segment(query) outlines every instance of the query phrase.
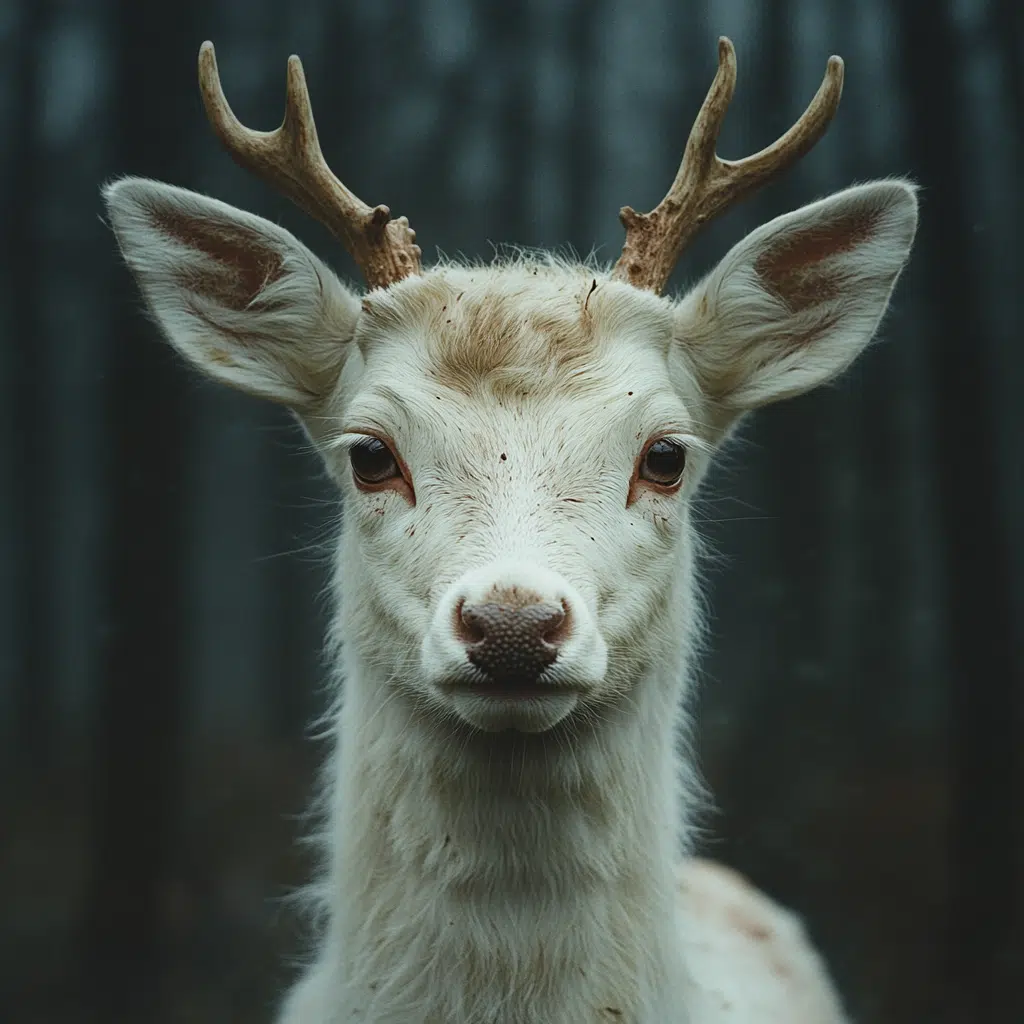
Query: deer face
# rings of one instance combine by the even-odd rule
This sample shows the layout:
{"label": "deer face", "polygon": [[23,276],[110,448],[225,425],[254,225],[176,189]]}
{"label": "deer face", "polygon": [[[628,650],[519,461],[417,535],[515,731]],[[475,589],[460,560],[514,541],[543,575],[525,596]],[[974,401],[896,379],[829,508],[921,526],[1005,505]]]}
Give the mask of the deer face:
{"label": "deer face", "polygon": [[547,729],[581,704],[602,703],[623,692],[662,642],[687,524],[686,504],[705,466],[709,445],[699,390],[669,369],[674,310],[668,301],[578,269],[517,266],[484,270],[445,269],[405,281],[364,301],[348,361],[330,403],[321,444],[332,474],[343,488],[346,523],[345,570],[355,587],[345,609],[368,659],[432,706],[484,729]]}

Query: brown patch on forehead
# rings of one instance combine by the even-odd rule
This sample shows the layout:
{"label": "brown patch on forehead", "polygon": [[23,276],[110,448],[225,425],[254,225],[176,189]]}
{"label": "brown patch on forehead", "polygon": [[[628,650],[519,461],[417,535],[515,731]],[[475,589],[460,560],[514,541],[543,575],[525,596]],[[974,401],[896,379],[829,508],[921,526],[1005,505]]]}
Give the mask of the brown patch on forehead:
{"label": "brown patch on forehead", "polygon": [[509,291],[496,281],[494,287],[453,291],[439,307],[427,336],[427,354],[438,382],[465,393],[485,383],[492,386],[515,388],[534,378],[563,377],[566,371],[581,369],[593,361],[596,345],[593,320],[585,305],[594,280],[588,278],[582,288],[574,278],[558,289],[547,282],[532,292],[528,287]]}

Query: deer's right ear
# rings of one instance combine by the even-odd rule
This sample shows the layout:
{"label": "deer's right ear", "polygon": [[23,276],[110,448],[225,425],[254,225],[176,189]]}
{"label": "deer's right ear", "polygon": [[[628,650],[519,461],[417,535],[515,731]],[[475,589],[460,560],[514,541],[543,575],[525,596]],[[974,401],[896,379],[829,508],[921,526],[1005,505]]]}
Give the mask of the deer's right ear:
{"label": "deer's right ear", "polygon": [[149,180],[126,178],[106,186],[103,193],[109,217],[125,260],[137,280],[150,311],[173,346],[207,375],[247,392],[309,413],[330,394],[341,370],[360,310],[359,299],[342,285],[333,273],[290,233],[268,221],[196,193]]}

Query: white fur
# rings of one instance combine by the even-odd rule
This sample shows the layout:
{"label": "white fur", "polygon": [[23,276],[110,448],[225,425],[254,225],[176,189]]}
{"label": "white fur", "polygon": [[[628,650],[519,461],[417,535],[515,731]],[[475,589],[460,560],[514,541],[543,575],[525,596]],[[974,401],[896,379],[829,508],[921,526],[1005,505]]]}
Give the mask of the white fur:
{"label": "white fur", "polygon": [[[912,187],[898,181],[859,186],[773,222],[742,241],[707,279],[678,303],[631,288],[590,267],[526,258],[489,267],[440,266],[368,296],[363,306],[298,242],[278,227],[205,198],[150,182],[126,180],[107,189],[111,221],[153,313],[173,345],[213,377],[294,406],[344,493],[344,523],[337,550],[331,647],[340,687],[325,789],[324,872],[315,896],[325,924],[312,964],[286,1001],[281,1024],[577,1024],[610,1020],[626,1024],[835,1024],[844,1016],[825,970],[793,918],[725,869],[686,859],[699,790],[687,744],[689,683],[701,622],[689,504],[714,448],[744,411],[817,385],[840,372],[871,339],[910,247],[917,210]],[[576,690],[555,701],[496,707],[445,688],[465,660],[451,627],[454,607],[513,585],[571,609],[572,631],[553,671]],[[347,467],[348,448],[366,433],[389,438],[407,465],[416,496],[357,490]],[[681,491],[630,490],[631,474],[647,438],[667,433],[689,446]],[[279,268],[265,292],[245,297],[253,266],[225,268],[217,230],[193,229],[204,220],[246,240],[236,257]],[[806,249],[814,261],[766,282],[757,271]]]}

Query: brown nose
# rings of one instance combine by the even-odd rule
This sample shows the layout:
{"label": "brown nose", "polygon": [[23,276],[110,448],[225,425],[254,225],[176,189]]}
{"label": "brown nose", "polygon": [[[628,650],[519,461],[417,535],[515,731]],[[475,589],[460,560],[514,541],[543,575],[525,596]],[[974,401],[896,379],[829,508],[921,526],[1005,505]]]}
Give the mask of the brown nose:
{"label": "brown nose", "polygon": [[556,660],[566,618],[565,608],[553,604],[535,603],[517,607],[496,603],[481,603],[474,605],[462,605],[458,614],[459,631],[466,646],[469,660],[493,681],[529,684],[535,682],[542,672]]}

